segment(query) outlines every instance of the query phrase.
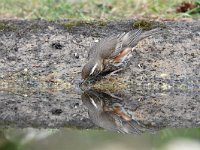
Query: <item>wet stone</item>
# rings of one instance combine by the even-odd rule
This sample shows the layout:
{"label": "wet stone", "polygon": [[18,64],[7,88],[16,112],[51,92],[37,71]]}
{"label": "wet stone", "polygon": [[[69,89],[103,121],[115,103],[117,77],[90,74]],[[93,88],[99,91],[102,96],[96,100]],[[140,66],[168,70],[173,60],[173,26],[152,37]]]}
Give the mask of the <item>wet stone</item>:
{"label": "wet stone", "polygon": [[[134,20],[116,22],[112,22],[99,28],[93,24],[80,25],[68,30],[60,28],[59,22],[51,22],[38,20],[30,21],[19,21],[7,21],[12,26],[16,26],[17,32],[8,32],[4,29],[0,35],[1,41],[8,44],[0,44],[0,48],[3,55],[0,55],[0,120],[0,124],[5,126],[14,125],[21,127],[31,126],[45,127],[64,127],[95,128],[99,127],[114,131],[133,133],[141,133],[145,131],[154,131],[164,127],[180,128],[185,127],[189,128],[198,127],[200,119],[199,115],[200,99],[199,89],[200,75],[199,62],[200,58],[199,51],[200,47],[199,43],[200,37],[192,28],[196,27],[197,32],[200,24],[199,21],[187,22],[163,22],[170,29],[169,33],[153,36],[139,43],[133,52],[127,65],[123,70],[115,75],[105,76],[96,82],[92,82],[85,86],[86,88],[80,89],[80,84],[75,81],[81,82],[81,71],[82,67],[88,60],[88,55],[92,45],[109,35],[118,34],[124,31],[129,31],[133,29]],[[15,57],[15,52],[17,57],[15,63],[10,64],[5,57],[10,56]],[[35,29],[30,32],[30,30],[23,30],[34,25]],[[47,37],[51,37],[46,40],[38,40],[38,37]],[[12,34],[23,33],[18,36],[12,36]],[[16,41],[17,45],[13,47],[13,42],[9,41]],[[27,43],[32,44],[27,50]],[[60,24],[64,24],[61,20]],[[17,54],[15,49],[17,46]]]}

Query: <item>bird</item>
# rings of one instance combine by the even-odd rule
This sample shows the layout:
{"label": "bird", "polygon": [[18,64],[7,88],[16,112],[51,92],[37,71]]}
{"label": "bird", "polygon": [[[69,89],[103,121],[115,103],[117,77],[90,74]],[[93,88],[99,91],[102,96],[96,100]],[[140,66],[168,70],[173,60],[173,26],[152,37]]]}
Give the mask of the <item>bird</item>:
{"label": "bird", "polygon": [[100,127],[101,127],[110,131],[113,131],[123,133],[129,133],[140,134],[146,130],[146,127],[141,123],[136,120],[132,119],[132,117],[123,106],[125,102],[125,101],[120,98],[117,97],[109,94],[90,89],[90,90],[85,91],[81,96],[83,104],[88,108],[88,114],[93,123]]}
{"label": "bird", "polygon": [[138,43],[140,41],[143,39],[153,35],[158,34],[163,32],[163,28],[157,28],[147,31],[142,30],[144,29],[135,29],[128,32],[124,32],[120,34],[116,35],[112,35],[101,40],[90,49],[89,57],[89,61],[84,65],[81,73],[82,79],[85,80],[89,79],[91,77],[95,77],[101,73],[105,68],[106,66],[110,64],[116,66],[120,66],[127,57]]}

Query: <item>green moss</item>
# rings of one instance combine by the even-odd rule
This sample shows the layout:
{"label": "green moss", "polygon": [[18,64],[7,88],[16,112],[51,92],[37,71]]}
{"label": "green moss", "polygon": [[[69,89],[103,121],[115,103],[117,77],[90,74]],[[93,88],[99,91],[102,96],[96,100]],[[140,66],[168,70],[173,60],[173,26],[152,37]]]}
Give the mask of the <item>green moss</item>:
{"label": "green moss", "polygon": [[153,23],[149,21],[143,20],[139,20],[133,23],[133,25],[134,28],[141,28],[147,30],[151,29],[152,27],[152,25]]}
{"label": "green moss", "polygon": [[141,28],[145,30],[148,30],[159,27],[164,28],[166,28],[166,25],[164,23],[152,21],[146,20],[138,20],[134,22],[133,25],[134,28]]}
{"label": "green moss", "polygon": [[67,29],[70,29],[75,27],[80,26],[86,23],[82,22],[84,21],[80,21],[76,20],[77,21],[68,21],[65,23],[63,23],[63,27]]}
{"label": "green moss", "polygon": [[16,27],[12,26],[9,24],[5,22],[0,22],[0,31],[5,31],[3,30],[10,31],[15,31],[16,29]]}
{"label": "green moss", "polygon": [[98,27],[102,27],[107,25],[107,22],[101,20],[99,21],[90,21],[76,20],[70,20],[65,23],[63,23],[63,27],[66,29],[71,29],[75,27],[87,25],[93,25]]}

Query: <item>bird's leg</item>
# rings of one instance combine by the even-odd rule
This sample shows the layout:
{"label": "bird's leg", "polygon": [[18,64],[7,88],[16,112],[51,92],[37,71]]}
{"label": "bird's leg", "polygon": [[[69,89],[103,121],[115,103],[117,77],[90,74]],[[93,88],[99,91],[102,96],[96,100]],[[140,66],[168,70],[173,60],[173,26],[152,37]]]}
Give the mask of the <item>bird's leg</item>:
{"label": "bird's leg", "polygon": [[116,76],[118,72],[122,71],[123,69],[124,68],[120,68],[118,69],[114,71],[113,71],[107,75],[108,77],[112,76]]}

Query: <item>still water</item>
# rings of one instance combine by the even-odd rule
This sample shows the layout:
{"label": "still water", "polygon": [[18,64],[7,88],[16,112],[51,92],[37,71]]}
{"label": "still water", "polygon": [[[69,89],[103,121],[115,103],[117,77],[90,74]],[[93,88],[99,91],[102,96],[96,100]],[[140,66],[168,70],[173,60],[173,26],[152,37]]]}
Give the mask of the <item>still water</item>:
{"label": "still water", "polygon": [[0,146],[0,150],[42,150],[46,149],[51,150],[80,150],[119,150],[168,150],[200,150],[199,110],[199,97],[198,93],[194,94],[184,94],[178,93],[174,94],[162,93],[150,96],[137,94],[124,100],[121,95],[116,95],[90,90],[83,92],[80,96],[73,93],[68,93],[65,91],[53,91],[43,92],[34,92],[27,96],[5,91],[0,92],[1,104]]}
{"label": "still water", "polygon": [[[106,91],[91,89],[83,91],[77,91],[76,87],[69,88],[67,89],[55,82],[36,82],[35,78],[24,78],[16,85],[16,79],[12,84],[11,80],[2,80],[0,90],[0,150],[42,150],[46,149],[51,150],[65,150],[69,149],[94,150],[108,150],[113,149],[118,150],[130,150],[134,149],[151,150],[200,150],[200,103],[199,82],[190,82],[193,84],[184,84],[177,82],[174,88],[166,88],[168,84],[161,85],[161,88],[155,89],[145,90],[149,85],[133,91],[127,89],[123,92],[119,91],[113,93]],[[192,89],[188,85],[192,85]],[[136,89],[135,87],[129,89]]]}

